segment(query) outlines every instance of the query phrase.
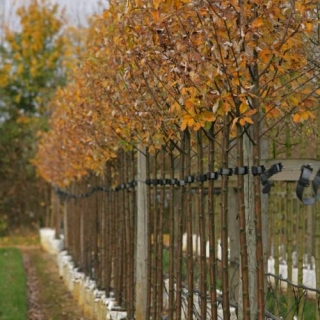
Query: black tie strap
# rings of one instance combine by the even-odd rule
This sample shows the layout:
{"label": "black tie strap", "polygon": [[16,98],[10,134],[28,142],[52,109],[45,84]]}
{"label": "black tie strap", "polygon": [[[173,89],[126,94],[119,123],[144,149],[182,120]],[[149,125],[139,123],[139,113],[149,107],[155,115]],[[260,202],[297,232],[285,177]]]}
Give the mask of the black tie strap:
{"label": "black tie strap", "polygon": [[262,164],[261,166],[253,166],[251,167],[251,171],[252,175],[256,176],[257,175],[261,175],[264,171],[265,173],[265,168]]}
{"label": "black tie strap", "polygon": [[249,170],[248,166],[243,166],[245,167],[238,167],[234,168],[234,174],[237,175],[244,175],[248,174]]}
{"label": "black tie strap", "polygon": [[271,187],[271,183],[269,180],[269,178],[275,174],[281,172],[283,167],[281,163],[275,163],[277,164],[273,164],[268,170],[263,172],[260,174],[260,178],[261,182],[264,187],[262,191],[265,194],[270,192]]}
{"label": "black tie strap", "polygon": [[308,187],[310,183],[310,178],[313,170],[311,166],[309,165],[303,165],[301,168],[301,172],[296,189],[296,192],[297,196],[303,204],[307,205],[311,205],[314,203],[315,199],[313,198],[303,198],[303,194],[304,188]]}
{"label": "black tie strap", "polygon": [[320,194],[318,194],[318,189],[320,185],[320,169],[319,169],[316,174],[313,181],[312,186],[313,184],[313,189],[314,193],[317,198],[318,201],[320,201]]}
{"label": "black tie strap", "polygon": [[233,173],[233,169],[231,168],[221,168],[218,170],[218,174],[223,175],[231,176]]}

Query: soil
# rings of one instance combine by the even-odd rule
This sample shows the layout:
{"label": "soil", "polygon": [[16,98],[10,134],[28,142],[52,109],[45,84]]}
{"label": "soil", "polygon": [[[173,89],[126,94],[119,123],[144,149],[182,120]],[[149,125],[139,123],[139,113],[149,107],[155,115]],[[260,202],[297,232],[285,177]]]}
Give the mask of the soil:
{"label": "soil", "polygon": [[29,247],[19,248],[23,251],[24,263],[27,277],[28,299],[28,303],[29,307],[28,312],[28,320],[90,320],[89,318],[85,317],[70,293],[67,289],[62,278],[60,278],[55,257],[35,246],[36,247]]}

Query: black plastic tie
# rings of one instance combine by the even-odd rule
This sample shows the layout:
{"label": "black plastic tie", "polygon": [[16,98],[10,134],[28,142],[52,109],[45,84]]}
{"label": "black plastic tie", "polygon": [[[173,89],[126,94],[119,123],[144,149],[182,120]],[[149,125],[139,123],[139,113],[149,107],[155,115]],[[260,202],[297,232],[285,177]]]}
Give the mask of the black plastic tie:
{"label": "black plastic tie", "polygon": [[297,196],[303,204],[307,205],[311,205],[314,203],[315,199],[310,197],[308,198],[303,198],[303,196],[304,188],[308,187],[310,184],[310,178],[313,170],[311,166],[309,165],[304,165],[301,167],[301,171],[299,179],[297,184],[296,191]]}
{"label": "black plastic tie", "polygon": [[278,173],[281,172],[283,167],[281,163],[278,163],[274,164],[267,170],[260,174],[260,180],[262,184],[264,187],[262,191],[265,194],[269,193],[271,188],[272,183],[269,180],[269,178]]}
{"label": "black plastic tie", "polygon": [[219,175],[218,172],[209,172],[205,175],[207,175],[207,180],[217,180]]}
{"label": "black plastic tie", "polygon": [[262,164],[261,166],[253,166],[251,167],[251,171],[252,175],[257,176],[255,175],[260,175],[265,172],[266,169],[265,168]]}
{"label": "black plastic tie", "polygon": [[170,185],[174,185],[172,186],[176,185],[178,180],[175,178],[171,179],[169,180],[171,180]]}
{"label": "black plastic tie", "polygon": [[201,174],[197,176],[196,179],[198,182],[203,182],[207,181],[207,175],[205,174]]}
{"label": "black plastic tie", "polygon": [[269,177],[282,171],[283,165],[280,163],[275,163],[277,164],[273,164],[270,168],[270,169],[267,170]]}
{"label": "black plastic tie", "polygon": [[303,165],[301,168],[301,173],[299,178],[298,183],[299,184],[304,187],[308,187],[310,184],[310,177],[313,170],[311,166],[309,165]]}
{"label": "black plastic tie", "polygon": [[185,177],[184,181],[187,183],[193,183],[195,179],[194,180],[194,176],[190,175],[190,176]]}
{"label": "black plastic tie", "polygon": [[135,186],[135,181],[133,180],[129,182],[125,185],[126,189],[134,188],[136,185]]}
{"label": "black plastic tie", "polygon": [[314,193],[317,198],[318,201],[320,201],[320,194],[318,194],[318,190],[320,185],[320,170],[319,168],[313,180],[312,184]]}
{"label": "black plastic tie", "polygon": [[233,173],[233,169],[231,168],[220,168],[218,171],[218,172],[220,175],[224,175],[231,176]]}
{"label": "black plastic tie", "polygon": [[238,167],[234,168],[234,174],[239,175],[244,175],[248,174],[249,171],[248,166],[243,166],[245,167]]}

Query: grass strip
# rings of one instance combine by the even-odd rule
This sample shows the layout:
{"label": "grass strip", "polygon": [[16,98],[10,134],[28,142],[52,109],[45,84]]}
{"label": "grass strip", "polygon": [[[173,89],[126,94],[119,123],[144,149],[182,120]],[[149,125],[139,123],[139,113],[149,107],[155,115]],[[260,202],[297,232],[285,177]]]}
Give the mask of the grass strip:
{"label": "grass strip", "polygon": [[27,298],[26,277],[23,264],[23,260],[21,250],[14,248],[0,248],[0,320],[25,320],[27,316]]}

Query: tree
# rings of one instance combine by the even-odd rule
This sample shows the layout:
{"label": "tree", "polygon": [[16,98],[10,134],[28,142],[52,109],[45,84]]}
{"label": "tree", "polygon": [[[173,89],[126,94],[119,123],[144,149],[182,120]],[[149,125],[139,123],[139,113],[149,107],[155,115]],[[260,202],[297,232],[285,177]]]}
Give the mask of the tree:
{"label": "tree", "polygon": [[28,214],[32,217],[37,216],[38,206],[37,192],[40,182],[36,177],[34,168],[30,161],[33,157],[36,149],[35,143],[37,131],[46,129],[46,119],[50,113],[46,106],[57,88],[65,83],[68,64],[71,58],[66,36],[63,32],[64,23],[63,16],[57,5],[51,5],[45,1],[32,0],[28,6],[22,6],[18,8],[16,13],[20,23],[20,28],[10,30],[8,26],[4,31],[3,41],[0,45],[0,123],[1,141],[0,154],[1,164],[0,168],[1,184],[0,184],[2,199],[0,206],[1,214],[9,216],[14,225],[19,225],[23,219],[28,220]]}

